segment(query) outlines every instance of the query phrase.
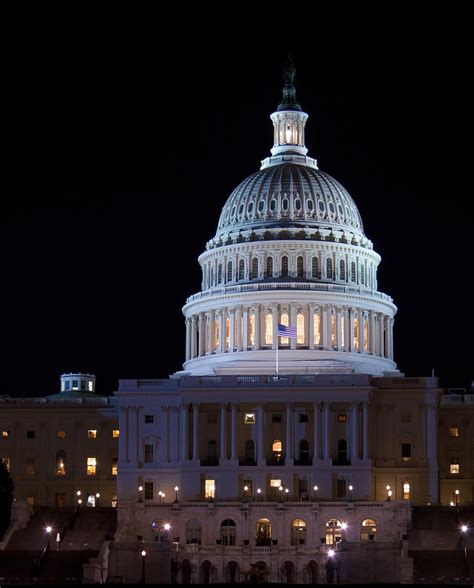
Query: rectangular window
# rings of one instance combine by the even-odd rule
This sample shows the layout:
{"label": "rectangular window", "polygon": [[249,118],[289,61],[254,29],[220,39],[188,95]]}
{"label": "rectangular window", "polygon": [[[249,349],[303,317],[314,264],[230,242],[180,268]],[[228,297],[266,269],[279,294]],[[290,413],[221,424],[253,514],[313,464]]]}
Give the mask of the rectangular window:
{"label": "rectangular window", "polygon": [[345,413],[339,413],[337,416],[337,422],[342,423],[346,423],[347,421],[347,414]]}
{"label": "rectangular window", "polygon": [[411,421],[411,414],[409,413],[401,413],[400,418],[400,422],[405,423],[410,423]]}
{"label": "rectangular window", "polygon": [[154,448],[153,444],[145,444],[144,449],[144,462],[147,463],[152,463],[154,460]]}
{"label": "rectangular window", "polygon": [[119,431],[118,429],[114,429],[112,432],[112,437],[115,438],[119,438]]}
{"label": "rectangular window", "polygon": [[73,380],[72,383],[72,389],[75,390],[79,390],[79,381],[77,380]]}
{"label": "rectangular window", "polygon": [[115,494],[112,498],[111,505],[114,508],[118,507],[117,506],[117,497]]}
{"label": "rectangular window", "polygon": [[95,476],[97,472],[97,461],[96,457],[88,457],[87,460],[87,475],[90,476]]}
{"label": "rectangular window", "polygon": [[34,476],[35,474],[35,458],[33,457],[27,457],[26,460],[26,475],[29,476]]}
{"label": "rectangular window", "polygon": [[114,457],[113,459],[112,457],[112,470],[111,472],[113,477],[118,475],[118,458]]}
{"label": "rectangular window", "polygon": [[88,381],[88,390],[89,392],[93,392],[93,383],[92,381]]}
{"label": "rectangular window", "polygon": [[145,500],[153,500],[154,496],[154,486],[153,482],[145,482],[144,485],[144,496]]}
{"label": "rectangular window", "polygon": [[451,458],[450,463],[450,473],[453,474],[458,474],[460,473],[460,469],[459,462],[458,458]]}
{"label": "rectangular window", "polygon": [[412,456],[412,450],[411,443],[402,443],[402,461],[406,462],[411,460]]}
{"label": "rectangular window", "polygon": [[449,436],[452,437],[459,437],[459,428],[457,427],[451,427],[453,428],[449,428]]}
{"label": "rectangular window", "polygon": [[336,497],[339,498],[345,498],[347,495],[347,480],[345,479],[337,479],[336,488]]}
{"label": "rectangular window", "polygon": [[71,383],[69,380],[65,382],[65,390],[68,391],[71,389]]}
{"label": "rectangular window", "polygon": [[35,437],[35,431],[33,430],[28,430],[26,434],[27,439],[34,439]]}
{"label": "rectangular window", "polygon": [[87,435],[89,439],[96,439],[97,437],[97,430],[88,430]]}
{"label": "rectangular window", "polygon": [[244,480],[242,486],[243,491],[242,489],[243,496],[249,497],[253,495],[253,484],[252,480]]}
{"label": "rectangular window", "polygon": [[9,430],[3,430],[2,433],[2,438],[4,439],[8,439],[10,438],[10,434],[11,434]]}
{"label": "rectangular window", "polygon": [[34,504],[34,497],[32,496],[27,496],[26,499],[27,504],[33,506]]}
{"label": "rectangular window", "polygon": [[8,472],[10,472],[11,462],[9,457],[0,457],[0,461],[2,461],[5,465],[7,469]]}
{"label": "rectangular window", "polygon": [[270,487],[272,488],[276,488],[278,489],[281,485],[282,487],[281,479],[271,479],[270,482]]}
{"label": "rectangular window", "polygon": [[153,424],[154,422],[154,415],[152,414],[145,414],[144,416],[144,420],[145,424]]}
{"label": "rectangular window", "polygon": [[272,423],[280,423],[282,422],[282,418],[281,414],[273,414],[272,417]]}
{"label": "rectangular window", "polygon": [[215,480],[213,479],[209,479],[205,480],[205,498],[215,498]]}
{"label": "rectangular window", "polygon": [[404,482],[403,485],[403,499],[406,500],[410,500],[411,490],[411,488],[410,483],[406,482]]}
{"label": "rectangular window", "polygon": [[299,423],[307,423],[308,421],[308,414],[304,413],[300,413],[299,416]]}
{"label": "rectangular window", "polygon": [[207,416],[207,424],[217,424],[217,413],[208,413]]}
{"label": "rectangular window", "polygon": [[245,413],[244,418],[244,423],[247,424],[255,424],[255,413]]}

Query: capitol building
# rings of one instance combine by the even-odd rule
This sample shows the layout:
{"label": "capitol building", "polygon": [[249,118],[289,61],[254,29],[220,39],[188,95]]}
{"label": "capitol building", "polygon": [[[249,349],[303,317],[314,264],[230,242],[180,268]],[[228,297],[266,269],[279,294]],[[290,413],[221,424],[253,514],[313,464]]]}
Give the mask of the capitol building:
{"label": "capitol building", "polygon": [[[413,564],[409,539],[413,508],[472,502],[474,463],[468,448],[474,404],[471,394],[447,394],[434,377],[405,377],[394,360],[394,324],[397,308],[389,294],[378,291],[377,271],[381,260],[365,230],[356,202],[339,182],[321,170],[304,143],[307,117],[296,97],[294,67],[290,59],[285,66],[283,96],[271,119],[274,127],[273,144],[260,169],[241,182],[229,196],[219,216],[216,229],[198,260],[202,270],[201,290],[189,296],[183,309],[186,333],[183,370],[163,380],[120,380],[115,396],[97,397],[93,375],[63,374],[61,393],[40,399],[1,399],[0,458],[7,461],[16,484],[17,504],[60,506],[76,505],[79,487],[86,506],[94,507],[99,493],[101,504],[117,508],[117,533],[88,571],[89,579],[120,576],[136,582],[146,561],[137,556],[137,541],[146,553],[147,580],[192,583],[259,581],[298,583],[363,582],[413,582]],[[39,427],[36,447],[24,434]]]}

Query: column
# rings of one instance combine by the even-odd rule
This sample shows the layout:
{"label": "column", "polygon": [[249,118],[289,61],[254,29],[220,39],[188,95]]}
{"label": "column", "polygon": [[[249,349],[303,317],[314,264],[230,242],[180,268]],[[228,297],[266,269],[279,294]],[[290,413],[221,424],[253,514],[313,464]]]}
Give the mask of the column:
{"label": "column", "polygon": [[357,402],[352,402],[351,405],[352,409],[351,414],[351,461],[353,464],[353,462],[358,459],[358,406]]}
{"label": "column", "polygon": [[384,316],[385,330],[385,356],[386,358],[390,358],[391,351],[390,348],[390,324],[389,322],[390,320],[388,316]]}
{"label": "column", "polygon": [[212,354],[215,348],[215,320],[214,311],[211,311],[209,315],[209,353]]}
{"label": "column", "polygon": [[365,322],[363,309],[359,308],[358,310],[359,316],[359,352],[363,354],[364,348],[364,322]]}
{"label": "column", "polygon": [[278,327],[279,317],[278,304],[272,304],[271,309],[272,307],[272,349],[275,350],[277,349],[278,341]]}
{"label": "column", "polygon": [[242,309],[240,306],[236,308],[235,313],[235,335],[237,351],[242,351],[242,328],[241,330],[242,324]]}
{"label": "column", "polygon": [[229,333],[229,352],[234,352],[235,346],[236,348],[235,337],[235,310],[236,309],[232,308],[229,311],[229,322],[230,326]]}
{"label": "column", "polygon": [[198,436],[199,409],[199,405],[193,402],[193,454],[192,458],[194,462],[199,459]]}
{"label": "column", "polygon": [[344,322],[344,350],[349,352],[350,348],[350,336],[349,315],[349,311],[346,307],[343,310],[343,315],[342,319]]}
{"label": "column", "polygon": [[186,361],[190,360],[191,354],[191,338],[192,340],[191,331],[191,322],[189,318],[187,318],[185,322],[186,328],[186,338],[185,357]]}
{"label": "column", "polygon": [[261,348],[261,307],[259,303],[254,306],[254,314],[255,318],[254,325],[255,330],[254,337],[255,344],[254,348],[257,350]]}
{"label": "column", "polygon": [[321,311],[320,309],[321,315],[320,325],[321,337],[321,344],[325,350],[330,348],[330,338],[328,339],[328,306],[321,306]]}
{"label": "column", "polygon": [[192,331],[191,353],[191,358],[193,358],[197,357],[197,336],[198,338],[197,329],[197,317],[194,315],[192,318],[192,327],[191,331]]}
{"label": "column", "polygon": [[330,459],[331,452],[330,449],[330,402],[323,402],[323,459]]}
{"label": "column", "polygon": [[318,401],[313,404],[313,451],[313,465],[316,465],[320,458],[321,451],[320,446],[320,422],[319,424],[320,416],[320,406]]}
{"label": "column", "polygon": [[186,461],[189,457],[188,448],[188,404],[182,404],[181,407],[181,459]]}
{"label": "column", "polygon": [[243,318],[242,339],[242,345],[243,351],[247,351],[248,345],[248,314],[249,310],[248,307],[244,307],[243,312]]}
{"label": "column", "polygon": [[348,327],[349,337],[349,341],[348,350],[352,352],[355,352],[354,345],[354,318],[355,312],[353,308],[349,308],[348,311],[349,329]]}
{"label": "column", "polygon": [[368,432],[369,434],[368,417],[368,402],[364,402],[363,405],[363,459],[365,460],[369,459],[369,439]]}
{"label": "column", "polygon": [[394,360],[393,359],[394,357],[393,338],[393,329],[394,321],[393,317],[390,317],[389,322],[389,331],[390,351],[390,359]]}
{"label": "column", "polygon": [[221,403],[220,406],[220,463],[227,461],[226,449],[227,431],[227,406],[225,403]]}
{"label": "column", "polygon": [[336,344],[338,348],[340,352],[344,343],[342,337],[342,308],[337,306],[336,311]]}
{"label": "column", "polygon": [[385,356],[384,347],[384,317],[383,313],[378,315],[379,319],[379,347],[378,354],[381,358]]}
{"label": "column", "polygon": [[370,311],[369,316],[369,352],[374,355],[376,354],[376,334],[375,317],[375,313],[372,311]]}
{"label": "column", "polygon": [[205,353],[205,329],[204,327],[205,323],[204,319],[204,315],[201,311],[198,316],[199,339],[199,347],[198,354],[201,358]]}
{"label": "column", "polygon": [[[295,303],[290,303],[290,314],[289,312],[290,325],[296,328],[297,318],[297,311]],[[290,349],[295,350],[296,348],[296,342],[297,342],[296,338],[290,338]]]}
{"label": "column", "polygon": [[264,406],[261,402],[258,406],[258,458],[257,465],[266,465],[265,453],[264,448]]}
{"label": "column", "polygon": [[308,335],[309,349],[314,349],[314,304],[309,304],[308,313],[309,311],[308,330]]}
{"label": "column", "polygon": [[237,459],[236,443],[237,425],[236,419],[237,415],[237,404],[232,402],[231,407],[231,461],[236,463]]}
{"label": "column", "polygon": [[220,309],[217,314],[218,314],[219,323],[218,334],[218,339],[219,337],[217,352],[219,353],[223,353],[225,348],[225,311],[222,309]]}
{"label": "column", "polygon": [[285,461],[285,465],[294,465],[292,435],[293,408],[293,403],[286,403],[286,446]]}

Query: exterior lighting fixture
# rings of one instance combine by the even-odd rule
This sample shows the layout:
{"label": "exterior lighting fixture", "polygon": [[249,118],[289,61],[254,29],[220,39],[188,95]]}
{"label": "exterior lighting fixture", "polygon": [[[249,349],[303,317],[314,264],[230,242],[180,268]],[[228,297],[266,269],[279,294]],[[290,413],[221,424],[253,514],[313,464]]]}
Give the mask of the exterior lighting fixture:
{"label": "exterior lighting fixture", "polygon": [[335,553],[336,552],[332,549],[329,549],[328,551],[328,555],[330,558],[334,557]]}
{"label": "exterior lighting fixture", "polygon": [[141,493],[143,491],[143,487],[141,484],[139,487],[138,485],[138,489]]}
{"label": "exterior lighting fixture", "polygon": [[348,527],[347,523],[343,522],[342,521],[341,528],[342,530],[346,530]]}
{"label": "exterior lighting fixture", "polygon": [[52,532],[52,527],[49,525],[45,527],[46,534],[47,532],[48,534]]}
{"label": "exterior lighting fixture", "polygon": [[172,526],[168,523],[165,523],[164,525],[164,529],[165,531],[169,531],[171,527]]}
{"label": "exterior lighting fixture", "polygon": [[80,496],[81,495],[81,491],[79,489],[76,493],[77,496]]}
{"label": "exterior lighting fixture", "polygon": [[141,556],[144,557],[148,554],[147,553],[146,550],[142,550],[141,552]]}
{"label": "exterior lighting fixture", "polygon": [[461,531],[464,533],[466,533],[468,531],[468,527],[466,525],[462,525],[461,527]]}

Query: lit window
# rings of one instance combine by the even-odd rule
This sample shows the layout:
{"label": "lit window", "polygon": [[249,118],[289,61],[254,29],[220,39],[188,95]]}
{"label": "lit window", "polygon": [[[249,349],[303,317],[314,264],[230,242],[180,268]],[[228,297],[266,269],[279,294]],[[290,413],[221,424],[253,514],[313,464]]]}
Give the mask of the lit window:
{"label": "lit window", "polygon": [[11,462],[9,457],[0,457],[0,461],[4,463],[8,472],[10,472],[10,468]]}
{"label": "lit window", "polygon": [[411,486],[409,482],[404,482],[403,485],[403,499],[406,500],[410,500],[411,490]]}
{"label": "lit window", "polygon": [[9,430],[3,430],[2,433],[2,438],[4,439],[8,439],[10,438],[10,434],[11,434]]}
{"label": "lit window", "polygon": [[91,439],[96,439],[97,437],[97,430],[88,430],[88,438]]}
{"label": "lit window", "polygon": [[26,460],[26,475],[29,476],[34,476],[35,474],[35,461],[34,457],[27,457]]}
{"label": "lit window", "polygon": [[96,475],[97,465],[97,459],[94,457],[88,457],[87,460],[87,475],[90,476],[94,476]]}
{"label": "lit window", "polygon": [[364,321],[363,336],[363,349],[364,351],[368,351],[368,321],[366,320]]}
{"label": "lit window", "polygon": [[119,438],[119,431],[118,429],[114,429],[112,432],[112,437],[115,438]]}
{"label": "lit window", "polygon": [[112,470],[111,472],[113,477],[118,475],[118,458],[114,457],[113,459],[112,457]]}
{"label": "lit window", "polygon": [[347,414],[345,413],[341,413],[337,415],[337,420],[339,423],[343,423],[347,422]]}
{"label": "lit window", "polygon": [[459,437],[459,429],[458,427],[454,427],[449,429],[449,436],[452,437]]}
{"label": "lit window", "polygon": [[336,346],[336,318],[334,314],[331,314],[331,344],[333,347]]}
{"label": "lit window", "polygon": [[144,416],[144,420],[145,424],[153,424],[154,422],[154,415],[152,414],[145,414]]}
{"label": "lit window", "polygon": [[88,390],[89,392],[93,392],[93,383],[92,381],[88,381]]}
{"label": "lit window", "polygon": [[336,543],[340,541],[342,536],[342,528],[341,530],[342,525],[341,521],[337,519],[331,519],[326,522],[326,544],[331,545]]}
{"label": "lit window", "polygon": [[264,339],[266,345],[271,345],[273,342],[273,318],[271,313],[268,313],[265,318],[265,335]]}
{"label": "lit window", "polygon": [[57,436],[60,439],[64,439],[66,436],[66,432],[64,431],[58,431]]}
{"label": "lit window", "polygon": [[64,476],[66,473],[66,453],[61,450],[56,453],[56,475],[59,476]]}
{"label": "lit window", "polygon": [[402,443],[402,461],[406,462],[411,460],[412,458],[411,443]]}
{"label": "lit window", "polygon": [[305,321],[304,314],[302,313],[298,313],[297,316],[297,343],[303,345],[305,344]]}
{"label": "lit window", "polygon": [[272,444],[272,448],[273,458],[276,463],[278,463],[282,462],[283,458],[282,451],[282,442],[279,440],[275,440]]}
{"label": "lit window", "polygon": [[[289,326],[289,316],[287,312],[281,314],[281,322],[280,324],[287,326]],[[285,345],[289,343],[289,338],[285,337],[281,337],[280,340],[282,345]]]}
{"label": "lit window", "polygon": [[215,349],[217,350],[219,347],[219,319],[217,318],[215,318],[214,325],[214,333]]}
{"label": "lit window", "polygon": [[359,349],[359,322],[358,318],[354,318],[354,327],[353,334],[354,332],[353,339],[353,348],[355,349]]}
{"label": "lit window", "polygon": [[272,447],[272,451],[275,452],[281,452],[282,450],[282,442],[279,440],[277,440],[273,442]]}
{"label": "lit window", "polygon": [[291,524],[291,545],[306,544],[306,524],[304,520],[300,519],[294,519]]}
{"label": "lit window", "polygon": [[249,344],[253,346],[254,344],[255,346],[255,314],[252,312],[249,317],[249,335],[248,333],[249,339]]}
{"label": "lit window", "polygon": [[225,331],[226,331],[225,335],[225,339],[226,349],[229,349],[230,347],[230,319],[228,318],[226,318],[225,325]]}
{"label": "lit window", "polygon": [[460,469],[459,462],[458,458],[451,458],[450,463],[450,473],[453,474],[458,474],[460,473]]}
{"label": "lit window", "polygon": [[26,499],[26,503],[31,506],[35,505],[34,504],[34,497],[32,496],[27,496]]}
{"label": "lit window", "polygon": [[117,497],[115,494],[112,498],[111,505],[114,508],[118,507],[117,506]]}
{"label": "lit window", "polygon": [[247,424],[255,424],[256,420],[255,419],[255,413],[245,413],[244,418],[244,423]]}
{"label": "lit window", "polygon": [[320,316],[319,312],[318,312],[314,314],[313,336],[315,345],[320,345],[321,343],[321,323]]}
{"label": "lit window", "polygon": [[154,448],[153,444],[145,444],[144,447],[144,459],[145,463],[152,463],[154,460]]}
{"label": "lit window", "polygon": [[364,519],[361,524],[361,541],[367,541],[374,540],[376,535],[376,522],[372,519]]}
{"label": "lit window", "polygon": [[271,479],[270,482],[270,487],[273,488],[279,488],[281,485],[282,487],[281,479]]}
{"label": "lit window", "polygon": [[215,498],[215,480],[213,479],[209,479],[205,480],[205,498]]}
{"label": "lit window", "polygon": [[154,486],[153,482],[145,482],[144,485],[144,499],[147,500],[153,500],[154,496]]}
{"label": "lit window", "polygon": [[340,323],[341,335],[341,347],[345,349],[345,321],[343,316]]}

